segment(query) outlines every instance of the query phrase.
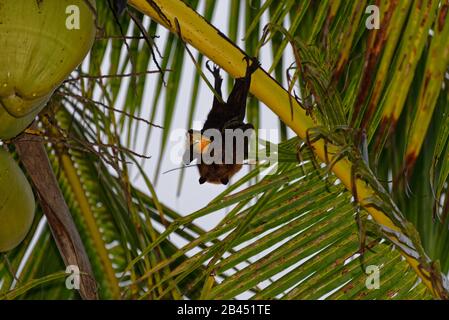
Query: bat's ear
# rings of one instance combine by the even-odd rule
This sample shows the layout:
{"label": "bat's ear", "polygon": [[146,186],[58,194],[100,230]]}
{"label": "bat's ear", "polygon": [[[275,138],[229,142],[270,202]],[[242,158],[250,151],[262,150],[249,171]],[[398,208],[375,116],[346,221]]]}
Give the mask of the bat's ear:
{"label": "bat's ear", "polygon": [[203,184],[208,180],[204,177],[200,177],[199,179],[199,183],[202,184]]}
{"label": "bat's ear", "polygon": [[224,178],[220,179],[220,180],[223,185],[227,185],[229,183],[229,179],[227,178]]}

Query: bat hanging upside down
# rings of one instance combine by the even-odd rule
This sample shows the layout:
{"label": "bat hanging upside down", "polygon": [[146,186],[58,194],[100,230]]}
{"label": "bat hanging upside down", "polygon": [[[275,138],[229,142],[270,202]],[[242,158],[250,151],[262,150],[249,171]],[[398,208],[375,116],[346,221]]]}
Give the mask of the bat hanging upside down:
{"label": "bat hanging upside down", "polygon": [[[201,131],[188,130],[188,149],[186,152],[184,160],[185,164],[190,164],[194,159],[198,160],[197,166],[200,174],[199,183],[202,184],[206,182],[218,184],[228,184],[230,178],[238,172],[242,167],[243,161],[248,158],[249,139],[254,130],[253,125],[244,123],[246,108],[246,102],[251,82],[251,75],[261,66],[256,58],[245,58],[247,65],[246,73],[244,77],[236,79],[234,86],[226,102],[221,101],[215,96],[213,102],[213,106]],[[220,69],[215,65],[212,70],[207,63],[208,70],[213,74],[215,81],[215,90],[220,99],[222,95],[221,91],[222,79],[220,75]]]}

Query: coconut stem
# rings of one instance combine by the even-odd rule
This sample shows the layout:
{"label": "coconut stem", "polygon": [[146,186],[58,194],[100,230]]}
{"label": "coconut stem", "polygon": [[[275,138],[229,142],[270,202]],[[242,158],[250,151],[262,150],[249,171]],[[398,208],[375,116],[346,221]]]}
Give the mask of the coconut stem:
{"label": "coconut stem", "polygon": [[96,283],[92,270],[90,262],[81,239],[59,186],[48,158],[41,136],[24,133],[14,139],[15,147],[22,163],[26,170],[31,180],[38,197],[41,207],[45,215],[61,255],[66,266],[73,265],[78,267],[80,271],[80,287],[79,292],[82,298],[88,300],[94,300],[98,299]]}

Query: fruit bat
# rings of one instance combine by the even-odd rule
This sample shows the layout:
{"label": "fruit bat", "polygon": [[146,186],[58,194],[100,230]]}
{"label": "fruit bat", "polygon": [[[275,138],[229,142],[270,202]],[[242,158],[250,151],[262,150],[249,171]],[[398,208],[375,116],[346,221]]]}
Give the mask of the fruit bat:
{"label": "fruit bat", "polygon": [[[260,63],[254,58],[245,58],[247,65],[245,76],[237,79],[229,96],[227,102],[223,102],[221,89],[222,83],[222,79],[220,75],[220,69],[216,66],[210,68],[209,64],[206,64],[207,69],[211,72],[214,77],[214,83],[215,95],[211,111],[209,113],[201,131],[189,130],[187,142],[188,146],[184,158],[184,163],[189,164],[196,158],[198,161],[197,166],[200,174],[199,183],[202,184],[206,182],[217,184],[228,184],[230,178],[238,172],[241,168],[244,160],[248,159],[248,151],[249,143],[248,132],[251,134],[254,128],[252,124],[244,122],[246,110],[246,102],[250,87],[252,74],[260,67]],[[221,148],[211,148],[212,144],[218,136],[221,140]],[[206,154],[221,161],[203,161]],[[243,149],[243,157],[239,156],[239,152]],[[227,134],[232,134],[231,139],[227,139]]]}

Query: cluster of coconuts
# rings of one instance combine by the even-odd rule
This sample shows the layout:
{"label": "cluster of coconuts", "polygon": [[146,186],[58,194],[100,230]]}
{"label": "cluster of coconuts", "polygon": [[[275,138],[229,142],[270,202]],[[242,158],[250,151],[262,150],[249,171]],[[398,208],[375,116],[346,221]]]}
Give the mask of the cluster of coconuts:
{"label": "cluster of coconuts", "polygon": [[[82,61],[92,47],[96,33],[95,20],[95,0],[15,0],[0,0],[0,140],[8,140],[18,135],[27,128],[47,103],[56,89]],[[29,182],[11,155],[0,145],[0,252],[10,251],[24,239],[32,224],[35,210],[35,201]]]}

